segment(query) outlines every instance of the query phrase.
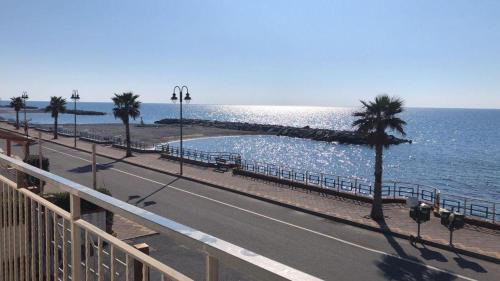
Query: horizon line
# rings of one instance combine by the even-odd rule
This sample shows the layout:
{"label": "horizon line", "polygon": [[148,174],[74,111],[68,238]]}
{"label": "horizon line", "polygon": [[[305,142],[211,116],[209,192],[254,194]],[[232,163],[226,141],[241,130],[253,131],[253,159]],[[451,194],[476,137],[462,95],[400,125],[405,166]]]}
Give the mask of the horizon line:
{"label": "horizon line", "polygon": [[[191,103],[191,105],[200,105],[205,106],[203,105],[214,106],[252,106],[259,107],[257,106],[278,107],[304,107],[327,108],[354,108],[361,107],[360,105],[354,106],[333,106],[311,105],[292,105],[260,104],[227,104],[205,103]],[[405,106],[405,108],[412,109],[464,109],[487,110],[500,110],[500,108],[490,107],[449,107],[417,106]],[[112,101],[80,101],[78,102],[97,103],[112,103]],[[143,104],[170,104],[172,103],[160,102],[140,102]],[[49,100],[33,100],[30,102],[49,102]],[[8,102],[8,100],[1,99],[0,103],[4,102]],[[71,104],[71,101],[67,102]]]}

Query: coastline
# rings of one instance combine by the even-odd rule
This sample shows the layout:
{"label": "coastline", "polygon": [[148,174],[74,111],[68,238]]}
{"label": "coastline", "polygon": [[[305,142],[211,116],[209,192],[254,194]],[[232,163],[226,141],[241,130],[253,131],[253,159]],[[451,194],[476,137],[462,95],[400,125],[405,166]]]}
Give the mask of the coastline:
{"label": "coastline", "polygon": [[[310,126],[300,127],[266,124],[260,124],[244,122],[219,121],[199,119],[184,119],[183,124],[218,129],[226,129],[235,130],[243,132],[254,132],[261,135],[271,135],[292,137],[296,138],[309,139],[315,141],[335,142],[339,143],[367,145],[369,144],[369,140],[367,136],[351,130],[335,130],[329,129],[311,128]],[[387,144],[395,144],[412,143],[412,140],[399,138],[389,134],[386,140]],[[155,122],[155,124],[170,125],[179,124],[179,120],[166,118]]]}
{"label": "coastline", "polygon": [[[108,114],[105,112],[90,110],[76,110],[68,108],[66,111],[59,113],[62,114],[69,114],[73,115],[76,111],[76,115],[87,115],[100,116]],[[40,107],[29,106],[26,108],[26,112],[31,114],[32,113],[46,113],[45,109]],[[0,114],[4,113],[11,114],[15,114],[14,108],[2,106],[4,107],[0,107]],[[24,114],[24,109],[21,109],[20,114]]]}
{"label": "coastline", "polygon": [[[151,143],[161,143],[179,140],[179,124],[174,124],[163,125],[157,124],[153,125],[149,124],[145,125],[131,124],[130,129],[132,141]],[[251,131],[246,131],[218,128],[213,128],[196,125],[185,125],[183,128],[183,133],[184,139],[206,138],[215,137],[235,136],[244,135],[262,135],[266,133]],[[78,124],[78,131],[85,131],[96,134],[109,137],[125,135],[125,128],[123,124],[119,123],[105,123],[101,124]],[[72,130],[74,125],[70,123],[66,123],[64,124],[59,124],[59,128],[62,128]],[[47,128],[52,128],[54,124],[41,124],[40,127]]]}

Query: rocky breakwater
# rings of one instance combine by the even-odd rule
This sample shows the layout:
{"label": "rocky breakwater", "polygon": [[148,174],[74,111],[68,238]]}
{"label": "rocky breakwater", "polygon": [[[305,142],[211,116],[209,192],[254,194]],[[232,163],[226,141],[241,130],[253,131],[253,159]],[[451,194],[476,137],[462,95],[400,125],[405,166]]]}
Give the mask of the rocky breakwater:
{"label": "rocky breakwater", "polygon": [[[366,137],[354,131],[321,129],[307,127],[295,127],[278,125],[264,124],[258,124],[242,122],[235,122],[219,121],[196,119],[184,119],[183,122],[186,125],[192,125],[225,129],[238,130],[263,134],[282,136],[301,138],[320,141],[335,142],[351,144],[368,144]],[[390,144],[411,143],[411,140],[398,138],[390,135],[388,140]],[[179,124],[179,119],[163,119],[155,122],[155,124]]]}

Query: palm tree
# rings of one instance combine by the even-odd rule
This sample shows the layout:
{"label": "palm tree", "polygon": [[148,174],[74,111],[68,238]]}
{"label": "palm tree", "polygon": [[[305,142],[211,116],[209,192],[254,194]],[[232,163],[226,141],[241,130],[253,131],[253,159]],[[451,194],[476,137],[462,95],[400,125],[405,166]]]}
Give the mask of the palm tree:
{"label": "palm tree", "polygon": [[138,101],[139,95],[135,95],[131,92],[127,92],[120,95],[116,94],[112,99],[115,106],[113,109],[113,113],[116,118],[120,118],[125,126],[126,142],[126,157],[132,156],[130,144],[130,138],[129,117],[132,117],[134,120],[141,115],[139,110],[140,106],[140,102]]}
{"label": "palm tree", "polygon": [[19,111],[23,108],[24,104],[23,99],[20,97],[13,97],[11,98],[10,107],[14,108],[14,109],[16,113],[16,129],[19,129]]}
{"label": "palm tree", "polygon": [[382,199],[383,149],[390,147],[389,136],[386,132],[388,129],[399,133],[406,136],[404,129],[406,122],[395,115],[404,111],[402,99],[385,95],[378,95],[375,100],[369,102],[361,101],[363,108],[362,110],[354,113],[353,116],[357,118],[353,123],[352,126],[357,128],[357,131],[367,137],[368,142],[370,146],[375,148],[375,182],[372,208],[370,216],[373,220],[383,220]]}
{"label": "palm tree", "polygon": [[66,99],[62,97],[52,96],[49,105],[45,108],[45,112],[51,112],[51,115],[54,119],[54,139],[58,138],[58,114],[66,111]]}

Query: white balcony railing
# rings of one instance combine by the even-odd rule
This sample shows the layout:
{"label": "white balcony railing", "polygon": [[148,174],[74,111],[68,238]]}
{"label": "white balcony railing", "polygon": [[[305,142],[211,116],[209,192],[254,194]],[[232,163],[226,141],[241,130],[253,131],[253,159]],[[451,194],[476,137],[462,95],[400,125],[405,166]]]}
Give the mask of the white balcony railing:
{"label": "white balcony railing", "polygon": [[[177,242],[193,250],[202,252],[206,255],[204,271],[206,280],[219,280],[219,263],[226,265],[232,269],[257,280],[320,280],[312,276],[197,230],[131,205],[61,177],[39,169],[0,153],[0,165],[10,170],[14,177],[0,175],[0,281],[21,280],[76,280],[125,280],[136,281],[137,276],[141,276],[144,281],[154,277],[160,280],[191,280],[186,275],[151,257],[84,220],[80,216],[81,199],[114,213],[167,236]],[[70,194],[70,211],[63,210],[27,188],[24,183],[25,173],[38,178],[61,190]]]}

